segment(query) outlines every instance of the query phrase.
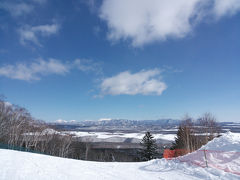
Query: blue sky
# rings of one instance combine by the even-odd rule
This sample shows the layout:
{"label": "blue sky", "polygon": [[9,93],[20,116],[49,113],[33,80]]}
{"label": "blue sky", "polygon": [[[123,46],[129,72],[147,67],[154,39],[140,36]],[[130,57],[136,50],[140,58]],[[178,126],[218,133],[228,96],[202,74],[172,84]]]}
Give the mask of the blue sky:
{"label": "blue sky", "polygon": [[150,1],[144,0],[103,0],[99,1],[91,0],[70,0],[66,1],[48,0],[1,0],[0,5],[0,93],[7,97],[7,101],[25,107],[36,118],[47,121],[66,120],[97,120],[101,118],[119,118],[140,120],[145,119],[173,118],[180,119],[187,113],[196,118],[206,112],[212,112],[219,121],[233,121],[240,122],[240,60],[240,0],[208,0],[203,2],[199,0],[154,0]]}

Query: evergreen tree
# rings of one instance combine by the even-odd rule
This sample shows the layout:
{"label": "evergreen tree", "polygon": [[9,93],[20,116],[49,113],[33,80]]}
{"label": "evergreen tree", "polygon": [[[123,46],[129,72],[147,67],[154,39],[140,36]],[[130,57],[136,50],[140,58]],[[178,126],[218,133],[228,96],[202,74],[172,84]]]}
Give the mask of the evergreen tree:
{"label": "evergreen tree", "polygon": [[141,154],[141,159],[146,161],[149,160],[156,158],[158,153],[157,151],[157,147],[156,142],[153,136],[150,132],[146,132],[146,133],[142,140],[140,144],[144,147],[143,148],[141,151],[140,156]]}
{"label": "evergreen tree", "polygon": [[173,142],[173,144],[171,148],[172,149],[182,149],[186,148],[186,146],[184,142],[185,142],[185,136],[184,136],[186,133],[186,127],[184,127],[180,125],[177,132],[177,136],[175,138],[175,142]]}

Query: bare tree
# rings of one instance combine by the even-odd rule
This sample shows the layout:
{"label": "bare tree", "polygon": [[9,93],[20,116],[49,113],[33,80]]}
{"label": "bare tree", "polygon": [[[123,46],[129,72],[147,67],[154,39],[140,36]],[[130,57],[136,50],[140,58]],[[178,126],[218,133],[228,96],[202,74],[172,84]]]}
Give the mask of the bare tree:
{"label": "bare tree", "polygon": [[218,126],[216,119],[211,113],[206,113],[194,123],[193,119],[188,116],[185,116],[185,117],[179,126],[179,128],[177,134],[177,138],[176,136],[175,141],[173,144],[172,149],[178,149],[183,150],[177,155],[183,155],[187,153],[192,152],[198,149],[203,145],[204,145],[215,137],[219,135],[221,130],[220,126]]}
{"label": "bare tree", "polygon": [[19,147],[20,148],[24,148],[27,150],[32,150],[56,156],[64,157],[68,157],[71,152],[72,135],[61,134],[53,130],[44,123],[40,121],[33,119],[26,109],[15,105],[11,105],[7,104],[4,100],[0,98],[0,143],[6,144],[11,148]]}
{"label": "bare tree", "polygon": [[199,120],[200,128],[200,132],[205,138],[204,137],[205,142],[203,143],[206,143],[211,140],[215,137],[219,135],[221,130],[221,128],[217,123],[216,118],[210,113],[205,113],[202,117],[201,116]]}

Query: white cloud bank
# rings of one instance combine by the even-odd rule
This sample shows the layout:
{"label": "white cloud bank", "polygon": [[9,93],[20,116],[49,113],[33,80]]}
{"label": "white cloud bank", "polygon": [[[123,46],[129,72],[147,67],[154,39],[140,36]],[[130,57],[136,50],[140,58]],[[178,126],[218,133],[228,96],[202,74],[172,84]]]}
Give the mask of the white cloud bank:
{"label": "white cloud bank", "polygon": [[67,73],[72,69],[76,69],[83,72],[92,72],[98,74],[101,72],[101,68],[100,64],[88,59],[77,59],[71,62],[72,63],[68,62],[63,63],[62,61],[56,59],[50,58],[46,60],[40,58],[36,60],[35,60],[30,63],[20,63],[12,65],[8,65],[0,66],[0,76],[4,76],[8,78],[22,80],[29,81],[36,80],[40,80],[42,76],[44,76],[54,74],[59,75],[63,75]]}
{"label": "white cloud bank", "polygon": [[102,95],[108,95],[106,94],[115,95],[119,95],[123,94],[128,95],[135,95],[139,94],[148,95],[161,95],[163,91],[167,88],[167,86],[161,79],[161,71],[157,69],[152,69],[154,70],[148,70],[146,71],[144,70],[133,74],[128,71],[122,72],[115,76],[107,78],[104,79],[101,84],[101,89]]}
{"label": "white cloud bank", "polygon": [[27,26],[21,27],[18,31],[20,36],[20,40],[21,44],[25,45],[27,42],[31,42],[37,45],[41,46],[38,39],[40,35],[41,36],[44,37],[56,34],[59,31],[60,27],[58,24],[46,24],[48,25],[31,26]]}
{"label": "white cloud bank", "polygon": [[104,0],[100,8],[100,18],[106,21],[109,29],[108,36],[109,39],[114,41],[121,40],[130,40],[133,46],[139,46],[156,41],[163,41],[169,38],[180,38],[184,37],[192,31],[194,26],[206,17],[217,19],[221,18],[223,16],[233,15],[240,10],[240,0]]}
{"label": "white cloud bank", "polygon": [[38,59],[30,64],[18,63],[20,64],[12,65],[8,65],[1,67],[0,68],[0,76],[4,76],[13,79],[24,80],[28,81],[33,80],[39,80],[41,76],[52,74],[64,74],[68,72],[68,70],[69,70],[67,65],[62,63],[59,61],[54,59],[50,59],[46,61],[42,59]]}
{"label": "white cloud bank", "polygon": [[223,16],[229,15],[231,16],[235,14],[239,11],[240,11],[240,1],[238,0],[214,0],[214,13],[217,17],[218,18],[219,18]]}

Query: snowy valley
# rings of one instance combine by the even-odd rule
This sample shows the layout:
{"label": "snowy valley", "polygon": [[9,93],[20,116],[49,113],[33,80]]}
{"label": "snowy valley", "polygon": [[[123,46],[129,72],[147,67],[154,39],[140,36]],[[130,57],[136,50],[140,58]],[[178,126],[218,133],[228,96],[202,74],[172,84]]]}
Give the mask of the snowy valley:
{"label": "snowy valley", "polygon": [[[131,163],[109,162],[92,162],[80,160],[76,160],[56,157],[44,155],[25,152],[21,152],[12,150],[0,150],[0,179],[5,180],[33,180],[31,179],[40,180],[44,179],[47,180],[77,180],[81,179],[88,180],[115,180],[131,180],[136,179],[140,180],[151,179],[178,180],[180,176],[183,180],[208,179],[217,180],[221,179],[226,180],[235,180],[240,179],[240,133],[232,133],[228,132],[222,136],[211,141],[207,145],[203,146],[200,150],[175,159],[158,159],[145,162]],[[203,167],[195,164],[201,163],[205,164],[203,153],[199,153],[202,149],[216,152],[213,154],[207,154],[207,159],[209,163],[209,168]],[[215,153],[217,152],[223,152],[221,153]]]}

